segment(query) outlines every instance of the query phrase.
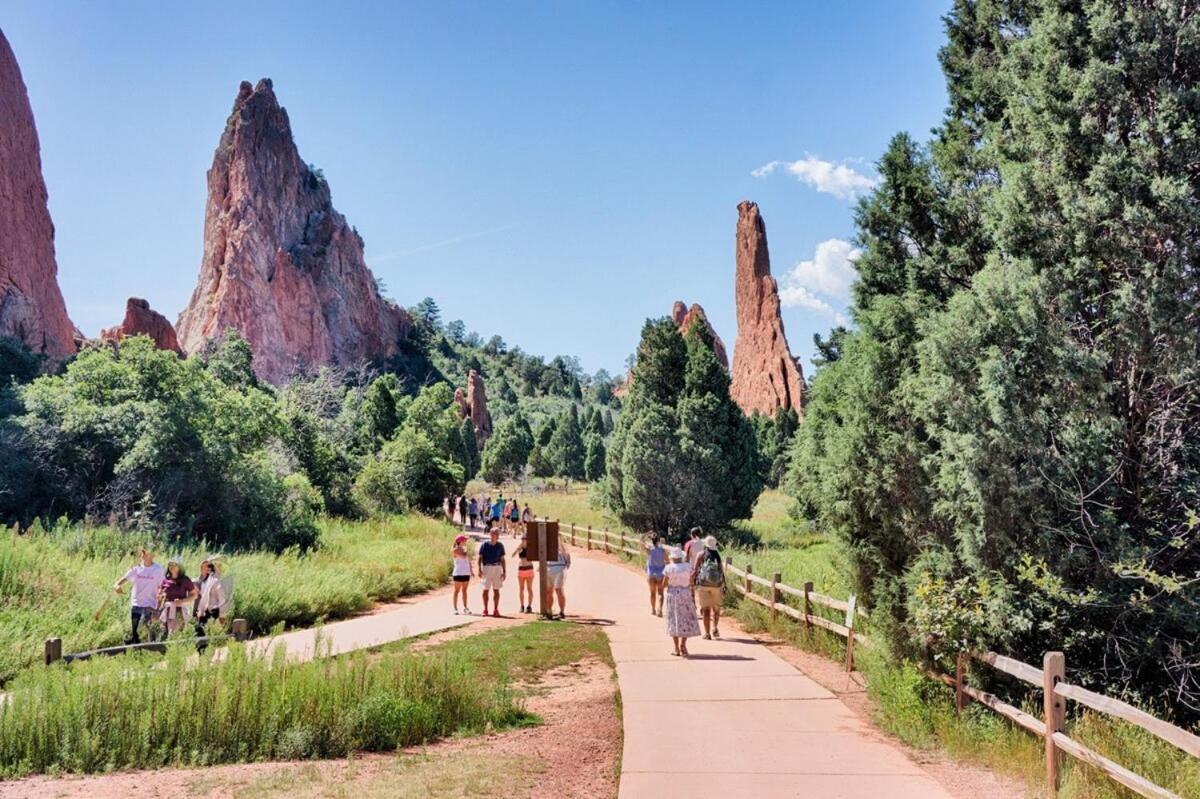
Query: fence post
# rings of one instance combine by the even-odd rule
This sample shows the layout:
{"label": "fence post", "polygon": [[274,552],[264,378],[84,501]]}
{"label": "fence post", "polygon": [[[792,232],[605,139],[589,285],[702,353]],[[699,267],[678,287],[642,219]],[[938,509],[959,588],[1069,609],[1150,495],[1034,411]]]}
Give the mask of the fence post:
{"label": "fence post", "polygon": [[845,625],[847,628],[847,640],[845,664],[846,671],[849,673],[853,671],[856,615],[856,596],[852,594],[848,597]]}
{"label": "fence post", "polygon": [[591,525],[588,525],[586,531],[586,547],[589,552],[592,550],[592,534]]}
{"label": "fence post", "polygon": [[1045,734],[1044,738],[1047,785],[1049,796],[1054,797],[1058,795],[1060,779],[1059,771],[1060,759],[1053,737],[1054,733],[1062,731],[1065,724],[1065,701],[1054,693],[1054,686],[1065,678],[1065,655],[1061,652],[1046,652],[1044,656],[1043,671],[1044,711]]}
{"label": "fence post", "polygon": [[576,546],[576,528],[575,523],[570,523],[570,534],[571,542],[572,546]]}
{"label": "fence post", "polygon": [[605,527],[603,531],[604,537],[604,550],[606,554],[611,554],[610,550],[609,535],[609,531]]}
{"label": "fence post", "polygon": [[744,583],[745,593],[748,595],[752,593],[752,583],[751,579],[752,571],[752,563],[747,562],[745,572],[745,579]]}
{"label": "fence post", "polygon": [[780,599],[780,593],[777,586],[781,581],[782,577],[781,573],[777,572],[772,575],[771,594],[771,621],[773,625],[777,619],[777,604]]}
{"label": "fence post", "polygon": [[47,666],[62,659],[62,645],[61,638],[56,637],[52,637],[45,640],[44,649],[44,662]]}
{"label": "fence post", "polygon": [[963,653],[959,653],[956,660],[955,683],[955,713],[960,715],[966,704],[966,696],[963,689],[965,677],[966,665],[966,655]]}
{"label": "fence post", "polygon": [[812,605],[809,595],[813,588],[813,583],[810,581],[806,581],[803,587],[804,593],[803,605],[804,621],[806,629],[811,627],[811,622],[809,618],[812,612]]}
{"label": "fence post", "polygon": [[247,631],[248,627],[246,619],[240,618],[235,618],[232,623],[231,629],[231,633],[235,640],[240,641],[244,641],[248,638]]}

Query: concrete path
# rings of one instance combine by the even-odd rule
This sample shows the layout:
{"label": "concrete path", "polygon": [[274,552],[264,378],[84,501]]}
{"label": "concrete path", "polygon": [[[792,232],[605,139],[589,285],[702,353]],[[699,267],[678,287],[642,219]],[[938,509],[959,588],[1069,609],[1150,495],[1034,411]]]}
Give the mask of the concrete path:
{"label": "concrete path", "polygon": [[[624,743],[619,799],[679,796],[699,799],[736,796],[846,799],[950,799],[950,795],[899,750],[864,723],[834,695],[755,640],[747,637],[690,641],[691,659],[674,657],[663,619],[650,615],[647,587],[638,572],[572,547],[573,563],[567,578],[567,613],[604,626],[616,664],[623,711]],[[321,632],[335,653],[375,646],[408,637],[468,624],[491,626],[491,619],[453,614],[449,592],[442,591],[371,615],[326,625]],[[317,632],[301,630],[255,642],[254,646],[286,645],[290,657],[311,658]],[[509,577],[502,592],[501,609],[505,617],[519,617],[515,562],[509,559]],[[470,604],[477,613],[482,609],[479,580],[470,583]],[[501,537],[511,556],[517,542]]]}
{"label": "concrete path", "polygon": [[867,726],[835,696],[752,638],[691,639],[687,661],[672,655],[664,620],[650,614],[646,581],[631,570],[572,549],[574,561],[567,580],[567,614],[582,613],[605,625],[616,663],[624,717],[624,747],[620,785],[620,799],[673,796],[703,797],[816,797],[828,799],[947,799],[951,796],[900,751]]}

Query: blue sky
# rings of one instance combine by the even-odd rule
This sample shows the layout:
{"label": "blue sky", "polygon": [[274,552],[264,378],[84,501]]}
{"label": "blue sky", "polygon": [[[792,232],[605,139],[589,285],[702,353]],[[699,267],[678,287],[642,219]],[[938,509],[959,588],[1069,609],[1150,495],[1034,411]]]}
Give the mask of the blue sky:
{"label": "blue sky", "polygon": [[893,134],[904,129],[924,140],[946,103],[937,57],[947,2],[633,3],[590,2],[284,3],[57,3],[0,0],[0,23],[20,62],[36,118],[57,241],[60,280],[72,318],[90,336],[121,319],[126,296],[143,296],[173,321],[190,296],[201,258],[205,175],[240,81],[269,76],[290,117],[302,157],[325,170],[336,206],[366,239],[366,261],[403,306],[433,295],[446,317],[540,355],[577,354],[587,370],[620,371],[646,317],[666,315],[675,299],[701,303],[730,348],[735,340],[733,238],[737,202],[757,200],[767,224],[774,273],[785,289],[784,319],[791,347],[809,368],[812,333],[829,329],[846,305],[853,200],[873,179],[873,164]]}

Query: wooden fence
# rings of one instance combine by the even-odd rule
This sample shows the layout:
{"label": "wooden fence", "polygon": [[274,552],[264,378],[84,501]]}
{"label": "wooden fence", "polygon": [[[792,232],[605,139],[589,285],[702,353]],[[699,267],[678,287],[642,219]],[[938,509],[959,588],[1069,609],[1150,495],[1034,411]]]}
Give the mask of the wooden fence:
{"label": "wooden fence", "polygon": [[67,654],[63,654],[61,637],[52,637],[45,640],[44,647],[44,662],[47,666],[57,662],[71,662],[88,660],[95,657],[119,655],[132,651],[153,651],[165,654],[167,644],[178,644],[205,645],[218,643],[230,640],[244,641],[249,638],[247,620],[238,618],[232,621],[229,633],[207,636],[168,639],[160,641],[150,641],[133,644],[126,644]]}
{"label": "wooden fence", "polygon": [[[1194,757],[1200,757],[1200,737],[1122,701],[1066,682],[1066,666],[1063,652],[1046,652],[1040,668],[994,652],[966,653],[958,657],[954,676],[928,670],[926,675],[955,689],[955,710],[960,713],[970,699],[980,703],[1044,740],[1047,790],[1052,796],[1057,795],[1063,754],[1090,764],[1138,795],[1152,799],[1178,799],[1182,798],[1068,737],[1065,732],[1067,699],[1095,711],[1116,717],[1138,727]],[[857,622],[868,617],[853,595],[844,600],[816,592],[811,581],[798,588],[783,583],[779,572],[767,579],[754,573],[750,562],[743,568],[736,567],[731,558],[726,558],[727,584],[745,598],[770,610],[772,622],[782,613],[810,627],[817,626],[846,639],[845,669],[852,670],[855,644],[870,644],[869,638],[854,628]],[[1041,719],[967,683],[967,675],[971,662],[985,665],[1022,681],[1043,693],[1043,713]],[[644,552],[641,539],[603,529],[560,524],[560,537],[576,546],[637,556]],[[844,623],[839,623],[814,611],[814,605],[844,614]],[[798,606],[787,602],[787,597],[796,600]]]}

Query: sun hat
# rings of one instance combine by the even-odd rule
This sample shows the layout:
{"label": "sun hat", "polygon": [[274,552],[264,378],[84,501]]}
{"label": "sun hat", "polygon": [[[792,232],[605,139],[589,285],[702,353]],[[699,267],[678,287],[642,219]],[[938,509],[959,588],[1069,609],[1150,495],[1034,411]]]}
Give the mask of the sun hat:
{"label": "sun hat", "polygon": [[704,545],[706,549],[716,550],[718,547],[718,543],[716,537],[712,535],[708,535],[704,540]]}
{"label": "sun hat", "polygon": [[454,543],[458,544],[464,542],[468,540],[468,536],[461,534],[454,539]]}
{"label": "sun hat", "polygon": [[182,570],[184,563],[181,555],[177,555],[167,558],[167,566],[174,564],[179,565]]}
{"label": "sun hat", "polygon": [[683,550],[677,547],[671,550],[669,556],[672,561],[683,561],[685,556]]}

